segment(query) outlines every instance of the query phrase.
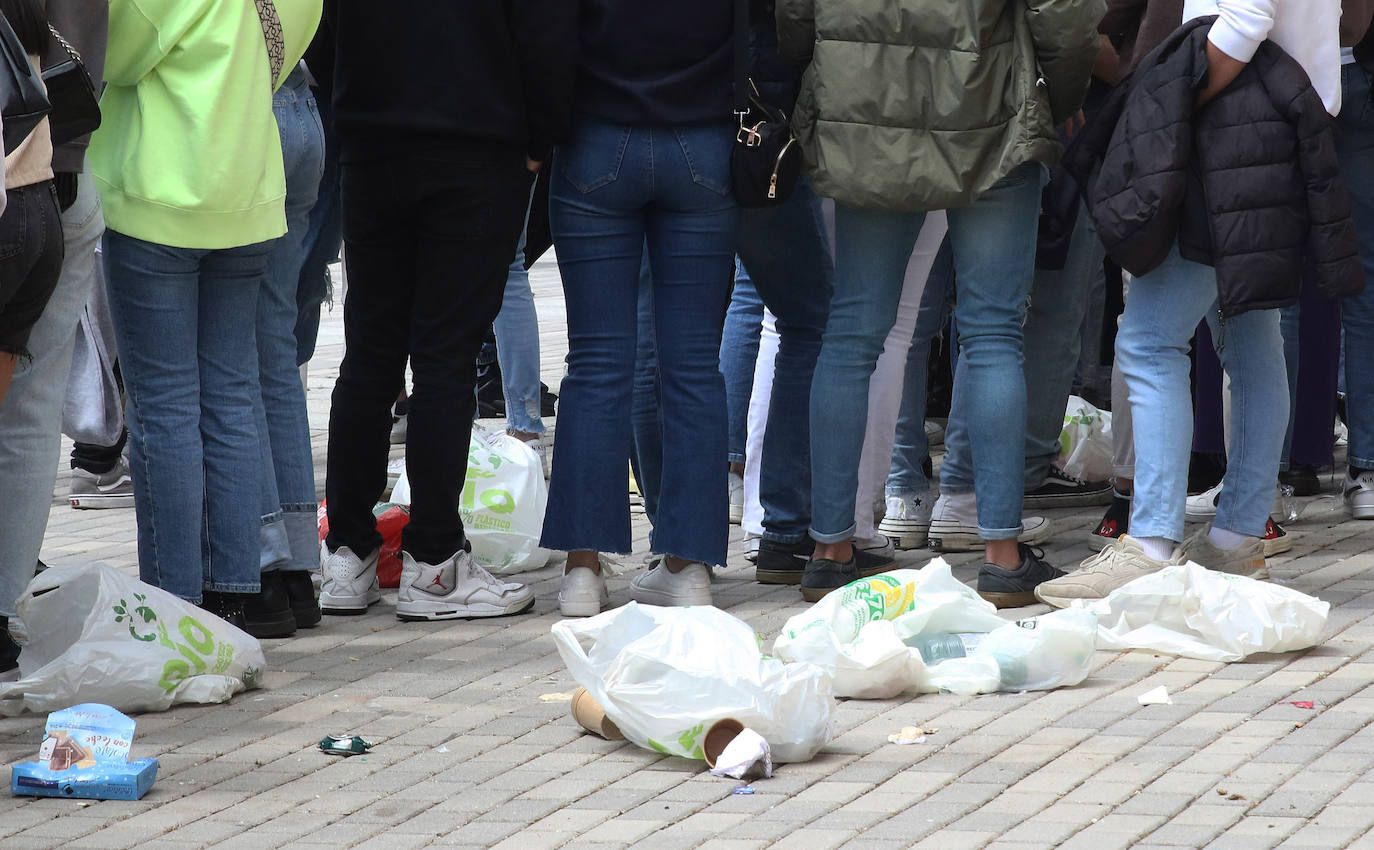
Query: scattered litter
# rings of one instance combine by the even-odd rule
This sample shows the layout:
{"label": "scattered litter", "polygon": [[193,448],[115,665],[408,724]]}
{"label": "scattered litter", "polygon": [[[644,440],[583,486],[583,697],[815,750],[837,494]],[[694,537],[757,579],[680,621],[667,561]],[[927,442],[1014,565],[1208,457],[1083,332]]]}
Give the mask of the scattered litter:
{"label": "scattered litter", "polygon": [[605,711],[597,701],[591,697],[586,689],[580,687],[571,695],[571,711],[574,718],[583,728],[607,740],[624,740],[625,736],[613,721],[608,718]]}
{"label": "scattered litter", "polygon": [[1236,793],[1232,793],[1227,795],[1226,799],[1231,801],[1242,800],[1246,799],[1243,795]]}
{"label": "scattered litter", "polygon": [[1225,789],[1221,788],[1217,788],[1216,793],[1220,796],[1226,796],[1229,792]]}
{"label": "scattered litter", "polygon": [[358,657],[351,656],[347,659],[352,662],[356,662],[360,660],[360,658]]}
{"label": "scattered litter", "polygon": [[1311,710],[1315,708],[1314,702],[1310,701],[1293,701],[1289,703],[1298,708]]}
{"label": "scattered litter", "polygon": [[333,735],[326,737],[319,742],[318,747],[323,753],[340,755],[345,756],[360,755],[369,751],[374,745],[357,736]]}
{"label": "scattered litter", "polygon": [[1166,687],[1162,685],[1141,694],[1137,698],[1140,705],[1144,705],[1163,704],[1172,705],[1173,701],[1169,695]]}
{"label": "scattered litter", "polygon": [[447,746],[439,746],[436,751],[442,753],[446,753],[451,752]]}
{"label": "scattered litter", "polygon": [[752,785],[739,785],[734,788],[731,793],[733,795],[752,795],[756,792]]}
{"label": "scattered litter", "polygon": [[563,702],[572,700],[575,692],[563,693],[565,692],[555,692],[540,695],[539,700],[542,702]]}
{"label": "scattered litter", "polygon": [[724,719],[712,725],[704,740],[703,753],[713,775],[738,779],[770,778],[773,770],[770,747],[767,741],[756,732],[731,719]]}
{"label": "scattered litter", "polygon": [[15,764],[10,775],[12,795],[128,800],[138,800],[153,786],[158,766],[157,759],[129,759],[136,722],[108,705],[82,704],[49,714],[46,726],[46,735],[38,752],[38,761]]}
{"label": "scattered litter", "polygon": [[910,745],[920,743],[926,740],[926,735],[933,734],[938,730],[932,729],[928,730],[913,726],[907,726],[902,728],[899,732],[888,736],[889,742],[901,745]]}

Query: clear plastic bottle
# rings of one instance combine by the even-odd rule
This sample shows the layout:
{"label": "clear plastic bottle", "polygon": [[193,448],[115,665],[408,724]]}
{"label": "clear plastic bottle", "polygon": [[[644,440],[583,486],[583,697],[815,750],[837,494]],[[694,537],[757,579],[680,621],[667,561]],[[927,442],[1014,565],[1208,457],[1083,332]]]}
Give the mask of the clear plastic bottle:
{"label": "clear plastic bottle", "polygon": [[925,633],[912,636],[905,641],[906,645],[917,649],[926,665],[932,665],[953,658],[961,658],[973,653],[985,635],[981,633]]}

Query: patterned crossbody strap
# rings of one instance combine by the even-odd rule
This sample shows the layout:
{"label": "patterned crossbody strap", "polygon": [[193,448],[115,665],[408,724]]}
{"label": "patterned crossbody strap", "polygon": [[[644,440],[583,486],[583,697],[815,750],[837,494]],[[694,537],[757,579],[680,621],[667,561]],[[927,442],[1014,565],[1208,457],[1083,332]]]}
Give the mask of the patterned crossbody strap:
{"label": "patterned crossbody strap", "polygon": [[48,27],[50,33],[67,54],[70,59],[78,62],[82,61],[80,55],[53,25],[49,22]]}
{"label": "patterned crossbody strap", "polygon": [[285,44],[280,20],[273,0],[254,0],[266,43],[271,72],[271,85],[274,90],[283,68],[285,59]]}

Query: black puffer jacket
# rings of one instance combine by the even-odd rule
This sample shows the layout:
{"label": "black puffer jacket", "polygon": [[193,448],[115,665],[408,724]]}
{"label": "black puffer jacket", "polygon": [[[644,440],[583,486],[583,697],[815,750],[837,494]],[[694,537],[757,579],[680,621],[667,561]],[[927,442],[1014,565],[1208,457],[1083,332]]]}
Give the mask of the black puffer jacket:
{"label": "black puffer jacket", "polygon": [[1194,109],[1208,69],[1205,50],[1212,17],[1191,20],[1142,60],[1137,70],[1120,85],[1066,154],[1065,165],[1078,176],[1105,247],[1117,264],[1139,276],[1160,266],[1177,238],[1182,257],[1216,267],[1222,315],[1294,304],[1304,273],[1310,274],[1322,295],[1338,298],[1362,291],[1365,281],[1349,201],[1334,147],[1334,124],[1302,67],[1274,43],[1265,41],[1240,76],[1205,108]]}

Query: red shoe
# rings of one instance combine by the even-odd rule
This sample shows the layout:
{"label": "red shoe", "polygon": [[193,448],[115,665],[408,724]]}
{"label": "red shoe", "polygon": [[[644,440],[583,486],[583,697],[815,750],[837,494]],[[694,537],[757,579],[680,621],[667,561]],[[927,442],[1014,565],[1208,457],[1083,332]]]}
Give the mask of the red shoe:
{"label": "red shoe", "polygon": [[1276,522],[1271,517],[1267,520],[1264,538],[1264,553],[1266,558],[1289,551],[1292,547],[1292,541],[1287,532]]}

